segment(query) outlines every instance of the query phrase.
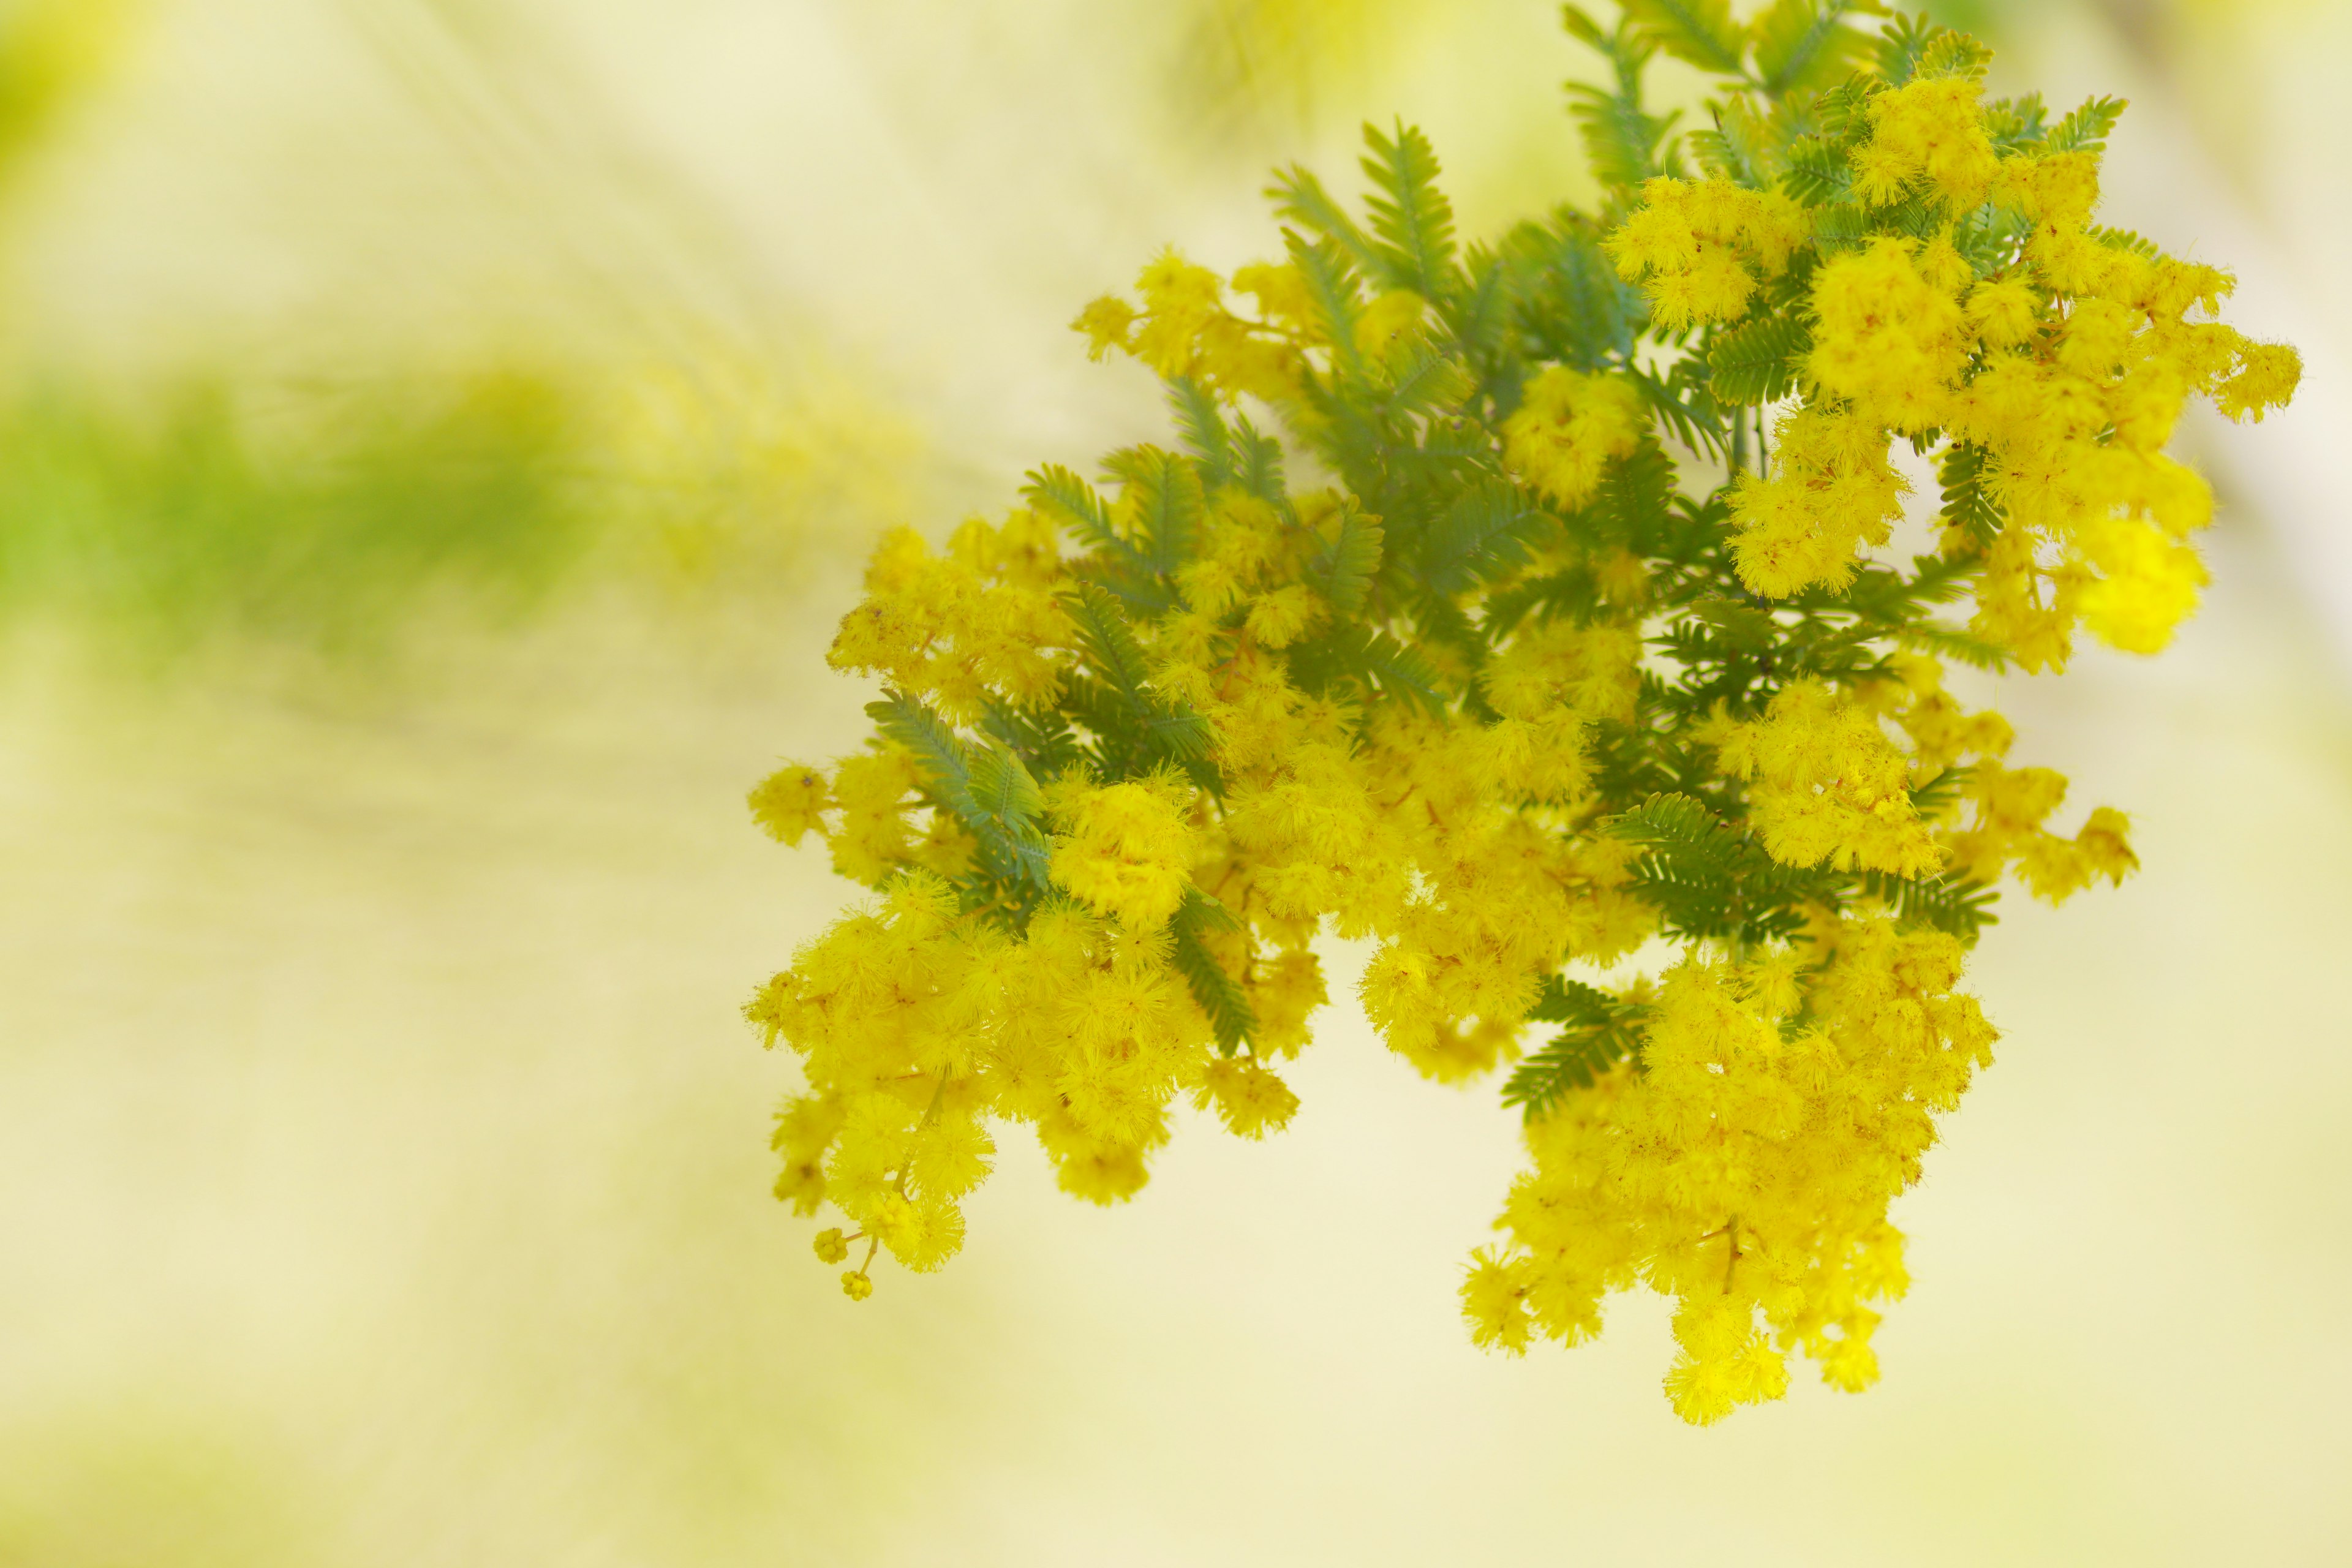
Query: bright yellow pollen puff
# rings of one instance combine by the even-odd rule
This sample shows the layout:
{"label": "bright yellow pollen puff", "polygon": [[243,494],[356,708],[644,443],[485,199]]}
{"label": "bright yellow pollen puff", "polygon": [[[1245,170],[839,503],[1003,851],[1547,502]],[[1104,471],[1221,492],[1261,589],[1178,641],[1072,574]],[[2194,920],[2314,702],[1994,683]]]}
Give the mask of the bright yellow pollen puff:
{"label": "bright yellow pollen puff", "polygon": [[1054,652],[1075,643],[1075,630],[1054,592],[1063,576],[1051,527],[1028,510],[1011,513],[1001,528],[973,518],[957,531],[945,555],[935,555],[913,529],[897,528],[885,536],[867,570],[866,599],[845,617],[827,659],[835,668],[880,675],[907,695],[929,698],[953,721],[975,721],[992,695],[1021,708],[1049,700],[1059,691],[1060,668]]}
{"label": "bright yellow pollen puff", "polygon": [[2011,348],[2027,342],[2040,328],[2043,304],[2042,295],[2028,276],[2021,273],[1980,281],[1969,291],[1966,306],[1967,321],[1987,348]]}
{"label": "bright yellow pollen puff", "polygon": [[823,829],[823,814],[832,805],[831,794],[823,772],[802,764],[788,764],[771,775],[749,794],[748,802],[755,821],[772,837],[789,847],[797,845],[807,831]]}
{"label": "bright yellow pollen puff", "polygon": [[1872,138],[1854,156],[1858,192],[1874,205],[1892,205],[1923,183],[1949,208],[1966,212],[1984,202],[2000,172],[2000,159],[1982,123],[1976,82],[1966,76],[1923,79],[1878,94],[1869,100]]}
{"label": "bright yellow pollen puff", "polygon": [[1970,807],[1968,822],[1943,834],[1956,874],[1988,886],[2013,868],[2033,894],[2055,905],[2102,876],[2117,885],[2139,865],[2128,841],[2129,818],[2109,806],[2096,807],[2072,838],[2050,831],[2042,824],[2063,802],[2068,784],[2063,776],[2048,768],[2011,769],[1988,760],[1973,768],[1965,792]]}
{"label": "bright yellow pollen puff", "polygon": [[839,824],[826,836],[834,867],[838,874],[867,886],[877,886],[910,863],[914,849],[910,816],[922,781],[911,757],[894,745],[845,758],[836,764],[832,784],[833,798],[841,814]]}
{"label": "bright yellow pollen puff", "polygon": [[1055,839],[1050,869],[1053,881],[1100,914],[1118,919],[1131,930],[1149,930],[1164,924],[1182,903],[1199,851],[1198,835],[1188,820],[1191,789],[1179,780],[1158,774],[1149,778],[1098,786],[1076,777],[1055,784],[1048,797],[1061,831]]}
{"label": "bright yellow pollen puff", "polygon": [[[1213,272],[1187,261],[1171,247],[1143,268],[1137,280],[1142,311],[1112,295],[1092,301],[1070,325],[1087,337],[1089,357],[1097,359],[1114,348],[1130,354],[1162,377],[1189,377],[1228,397],[1245,393],[1270,402],[1286,402],[1298,395],[1299,348],[1312,338],[1313,308],[1295,268],[1260,264],[1237,270],[1233,287],[1257,298],[1261,319],[1255,321],[1235,313],[1224,303],[1223,280]],[[1422,308],[1415,300],[1387,304],[1379,322],[1386,334],[1400,331]]]}
{"label": "bright yellow pollen puff", "polygon": [[1828,861],[1840,869],[1864,868],[1913,878],[1939,870],[1943,856],[1909,798],[1908,763],[1866,709],[1814,680],[1790,684],[1773,699],[1762,720],[1733,728],[1720,750],[1725,770],[1752,783],[1750,816],[1769,853],[1784,864],[1810,867]]}
{"label": "bright yellow pollen puff", "polygon": [[1278,1076],[1255,1061],[1234,1058],[1221,1058],[1206,1066],[1194,1099],[1202,1109],[1213,1108],[1227,1130],[1239,1136],[1255,1139],[1271,1131],[1280,1131],[1297,1111],[1300,1101]]}
{"label": "bright yellow pollen puff", "polygon": [[1661,175],[1643,185],[1643,203],[1602,242],[1622,279],[1643,284],[1655,323],[1670,331],[1707,321],[1734,320],[1744,312],[1762,277],[1778,277],[1810,229],[1804,208],[1781,193],[1757,193],[1718,177],[1695,183]]}
{"label": "bright yellow pollen puff", "polygon": [[2098,158],[2093,153],[2075,152],[2012,158],[2002,163],[1992,195],[1998,200],[2019,208],[2029,216],[2056,228],[2079,228],[2087,223],[2099,197]]}
{"label": "bright yellow pollen puff", "polygon": [[1253,598],[1244,625],[1249,633],[1262,647],[1279,649],[1297,642],[1322,619],[1325,606],[1321,596],[1308,584],[1293,584]]}
{"label": "bright yellow pollen puff", "polygon": [[1521,407],[1504,423],[1506,459],[1528,484],[1566,510],[1582,506],[1599,487],[1608,464],[1635,452],[1649,426],[1649,414],[1639,392],[1622,377],[1581,373],[1552,365],[1526,384]]}
{"label": "bright yellow pollen puff", "polygon": [[[1664,1383],[1677,1414],[1702,1426],[1785,1392],[1789,1352],[1812,1357],[1832,1386],[1853,1392],[1875,1379],[1874,1302],[1901,1296],[1907,1283],[1901,1235],[1886,1219],[1889,1203],[1917,1179],[1937,1114],[1953,1109],[1996,1038],[1973,999],[1955,991],[1963,955],[1955,938],[1864,917],[1826,921],[1813,944],[1762,952],[1745,963],[1691,957],[1665,976],[1644,1025],[1642,1073],[1622,1066],[1526,1127],[1532,1168],[1515,1182],[1498,1223],[1507,1243],[1474,1253],[1460,1295],[1475,1342],[1517,1352],[1538,1333],[1573,1345],[1599,1331],[1603,1297],[1646,1284],[1674,1298],[1677,1357]],[[1803,1011],[1810,1023],[1793,1031],[1780,1022]]]}
{"label": "bright yellow pollen puff", "polygon": [[1752,471],[1740,475],[1733,494],[1734,554],[1741,581],[1752,593],[1781,598],[1815,585],[1843,588],[1857,567],[1859,546],[1885,544],[1910,484],[1888,461],[1889,437],[1876,422],[1852,412],[1809,405],[1783,416],[1778,426],[1773,468],[1769,478]]}
{"label": "bright yellow pollen puff", "polygon": [[2222,415],[2236,422],[2261,421],[2267,411],[2286,405],[2302,379],[2302,362],[2295,349],[2284,344],[2250,344],[2242,351],[2238,372],[2216,389],[2215,401]]}
{"label": "bright yellow pollen puff", "polygon": [[1171,247],[1146,267],[1137,279],[1137,288],[1144,305],[1144,321],[1134,335],[1133,353],[1162,377],[1186,374],[1194,355],[1194,340],[1222,309],[1222,281],[1215,273],[1186,261]]}
{"label": "bright yellow pollen puff", "polygon": [[2129,652],[2152,655],[2167,647],[2177,626],[2195,610],[2200,591],[2210,579],[2202,563],[2189,545],[2167,538],[2162,531],[2126,518],[2096,519],[2077,528],[2074,533],[2086,560],[2100,574],[2081,592],[2080,607],[2084,625],[2114,647]]}
{"label": "bright yellow pollen puff", "polygon": [[1130,339],[1137,313],[1131,306],[1115,296],[1105,295],[1091,301],[1069,325],[1088,338],[1088,359],[1099,362],[1113,348],[1132,353]]}
{"label": "bright yellow pollen puff", "polygon": [[2212,492],[2199,474],[2163,454],[2189,396],[2208,395],[2230,417],[2256,416],[2291,396],[2300,368],[2292,350],[2252,344],[2224,324],[2189,321],[2190,311],[2213,311],[2234,287],[2227,273],[2141,250],[2087,228],[2097,196],[2097,159],[2087,152],[2011,159],[1994,195],[2032,220],[2025,265],[1973,286],[1964,313],[1983,352],[1979,369],[1943,407],[1943,428],[1983,452],[1981,489],[2005,517],[1977,581],[1971,632],[2005,648],[2025,670],[2063,668],[2078,622],[2111,646],[2142,654],[2158,651],[2194,605],[2206,574],[2186,540],[2212,518]]}
{"label": "bright yellow pollen puff", "polygon": [[1888,237],[1875,239],[1865,249],[1828,261],[1814,277],[1812,300],[1817,321],[1813,349],[1805,364],[1808,376],[1821,391],[1849,401],[1859,414],[1896,430],[1917,433],[1944,424],[1951,393],[1968,364],[1963,313],[1949,291],[1932,283],[1914,262],[1914,243]]}

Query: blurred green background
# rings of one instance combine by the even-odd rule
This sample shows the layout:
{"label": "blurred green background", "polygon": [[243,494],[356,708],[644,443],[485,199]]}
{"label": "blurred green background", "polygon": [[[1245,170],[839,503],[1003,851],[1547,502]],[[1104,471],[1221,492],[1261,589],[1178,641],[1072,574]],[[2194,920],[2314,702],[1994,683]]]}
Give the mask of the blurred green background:
{"label": "blurred green background", "polygon": [[1917,1283],[1880,1335],[1885,1383],[1858,1400],[1801,1383],[1789,1403],[1695,1432],[1664,1406],[1663,1315],[1625,1300],[1601,1344],[1511,1363],[1468,1348],[1452,1287],[1519,1156],[1494,1094],[1423,1085],[1340,1004],[1294,1078],[1306,1109],[1265,1145],[1188,1127],[1137,1203],[1108,1215],[1059,1197],[1034,1153],[1009,1145],[952,1268],[850,1304],[768,1189],[767,1109],[791,1080],[734,1011],[847,890],[750,828],[741,794],[772,762],[854,745],[866,693],[819,662],[874,532],[1002,504],[1029,464],[1080,461],[1158,423],[1141,374],[1088,363],[1063,322],[1170,239],[1223,267],[1270,250],[1262,169],[1297,157],[1344,176],[1358,121],[1400,110],[1432,132],[1470,233],[1581,187],[1558,82],[1590,68],[1541,0],[7,0],[0,16],[0,1554],[6,1565],[1434,1563],[1488,1558],[1670,1563],[2335,1563],[2352,1558],[2352,1060],[2338,965],[2352,946],[2352,558],[2340,483],[2352,113],[2331,77],[2352,47],[2352,9],[2323,0],[1981,0],[1943,11],[1997,41],[2005,82],[2135,100],[2108,165],[2112,218],[2242,273],[2243,323],[2305,351],[2304,400],[2261,427],[2183,432],[2224,495],[2207,610],[2159,661],[2091,654],[2065,679],[2004,683],[2023,752],[2135,815],[2144,875],[2055,914],[2014,900],[1975,968],[2004,1047],[1900,1210]]}

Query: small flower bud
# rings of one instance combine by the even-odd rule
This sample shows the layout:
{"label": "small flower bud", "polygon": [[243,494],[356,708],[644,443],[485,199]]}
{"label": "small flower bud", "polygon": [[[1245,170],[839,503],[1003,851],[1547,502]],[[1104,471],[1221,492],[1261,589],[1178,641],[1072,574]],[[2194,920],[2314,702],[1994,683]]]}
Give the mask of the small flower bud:
{"label": "small flower bud", "polygon": [[821,1262],[828,1265],[839,1263],[847,1257],[848,1247],[843,1231],[836,1226],[819,1232],[814,1238],[814,1251]]}

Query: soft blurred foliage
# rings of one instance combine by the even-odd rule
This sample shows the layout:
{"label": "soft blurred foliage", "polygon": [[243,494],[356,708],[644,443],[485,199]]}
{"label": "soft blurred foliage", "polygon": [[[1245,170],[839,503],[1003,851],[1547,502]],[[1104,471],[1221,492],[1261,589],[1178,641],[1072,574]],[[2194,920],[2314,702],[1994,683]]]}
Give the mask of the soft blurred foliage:
{"label": "soft blurred foliage", "polygon": [[1266,164],[1297,157],[1344,176],[1357,121],[1401,111],[1431,130],[1471,234],[1582,187],[1557,83],[1589,68],[1541,0],[13,0],[0,28],[0,1563],[19,1564],[1435,1563],[1502,1552],[1659,1563],[2334,1563],[2348,1551],[2341,1303],[2352,1285],[2352,1095],[2333,967],[2352,938],[2352,739],[2342,684],[2352,596],[2328,413],[2351,323],[2340,287],[2347,16],[2321,0],[1950,0],[1940,14],[1994,32],[2008,79],[2136,99],[2110,165],[2118,218],[2243,272],[2249,326],[2305,348],[2311,405],[2210,448],[2227,500],[2209,611],[2160,662],[2104,658],[2002,694],[2030,750],[2136,814],[2144,875],[2055,919],[2024,908],[1986,942],[1976,981],[2007,1040],[1905,1212],[1918,1284],[1881,1342],[1886,1383],[1689,1432],[1655,1398],[1664,1321],[1629,1309],[1603,1344],[1512,1363],[1467,1348],[1450,1274],[1515,1164],[1507,1110],[1419,1083],[1339,1005],[1295,1079],[1307,1109],[1264,1146],[1189,1131],[1130,1210],[1082,1210],[1016,1156],[973,1207],[974,1247],[950,1270],[853,1308],[766,1193],[765,1110],[786,1079],[734,1015],[742,994],[831,915],[839,889],[814,859],[761,846],[740,801],[774,757],[848,747],[865,694],[820,664],[857,558],[879,525],[1003,503],[1021,468],[1141,436],[1159,416],[1141,380],[1087,364],[1062,322],[1171,239],[1228,267],[1276,244],[1255,195]]}

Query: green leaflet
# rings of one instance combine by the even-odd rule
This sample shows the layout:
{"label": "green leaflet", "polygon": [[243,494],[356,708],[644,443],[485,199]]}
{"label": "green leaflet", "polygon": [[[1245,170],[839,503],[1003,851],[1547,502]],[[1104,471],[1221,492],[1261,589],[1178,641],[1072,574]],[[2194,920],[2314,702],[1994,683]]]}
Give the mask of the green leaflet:
{"label": "green leaflet", "polygon": [[1939,461],[1938,474],[1941,489],[1941,517],[1947,525],[1964,530],[1979,548],[1989,546],[2003,524],[2003,515],[1985,487],[1985,451],[1968,443],[1955,443]]}
{"label": "green leaflet", "polygon": [[1787,153],[1787,165],[1780,176],[1780,187],[1790,197],[1810,207],[1818,207],[1847,200],[1853,180],[1845,147],[1818,136],[1806,136],[1792,142]]}
{"label": "green leaflet", "polygon": [[1107,469],[1124,482],[1119,501],[1112,515],[1114,529],[1125,522],[1124,534],[1139,565],[1163,580],[1171,579],[1177,569],[1192,558],[1206,509],[1200,472],[1187,460],[1151,446],[1144,446],[1114,452],[1106,461]]}
{"label": "green leaflet", "polygon": [[1368,123],[1363,129],[1370,150],[1361,165],[1376,188],[1366,203],[1374,232],[1381,242],[1380,259],[1392,286],[1410,289],[1433,301],[1446,300],[1457,292],[1460,281],[1454,262],[1454,216],[1449,203],[1436,186],[1440,164],[1427,139],[1418,129],[1398,122],[1393,139]]}
{"label": "green leaflet", "polygon": [[1232,436],[1234,458],[1233,481],[1246,493],[1271,503],[1282,500],[1286,488],[1283,458],[1279,442],[1258,432],[1245,416],[1235,417]]}
{"label": "green leaflet", "polygon": [[1112,529],[1108,507],[1088,483],[1067,468],[1047,464],[1030,473],[1021,493],[1029,504],[1069,530],[1088,549],[1132,558],[1132,549]]}
{"label": "green leaflet", "polygon": [[2106,137],[2113,132],[2127,105],[2126,100],[2103,96],[2093,97],[2066,116],[2044,139],[2040,149],[2044,153],[2103,152]]}
{"label": "green leaflet", "polygon": [[1456,500],[1430,531],[1423,553],[1423,581],[1441,594],[1461,593],[1480,582],[1498,577],[1528,563],[1529,545],[1547,521],[1543,513],[1507,480],[1496,479],[1481,482]]}
{"label": "green leaflet", "polygon": [[1289,258],[1304,278],[1324,336],[1330,342],[1337,364],[1346,379],[1362,380],[1365,369],[1359,345],[1362,307],[1354,275],[1340,247],[1330,238],[1310,244],[1286,230],[1285,237]]}
{"label": "green leaflet", "polygon": [[1888,87],[1901,87],[1919,79],[1955,75],[1980,76],[1990,60],[1990,51],[1972,38],[1913,14],[1897,14],[1886,26],[1876,43],[1878,74]]}
{"label": "green leaflet", "polygon": [[1202,931],[1239,929],[1238,923],[1225,907],[1196,887],[1187,890],[1185,900],[1171,921],[1174,963],[1186,980],[1189,990],[1210,1020],[1221,1054],[1231,1055],[1252,1037],[1257,1025],[1240,983],[1219,963],[1201,939]]}
{"label": "green leaflet", "polygon": [[1897,878],[1874,871],[1862,873],[1862,890],[1885,901],[1900,923],[1934,927],[1973,945],[1985,927],[1999,922],[1991,908],[1998,896],[1996,889],[1943,876],[1921,879]]}
{"label": "green leaflet", "polygon": [[1047,888],[1047,848],[1037,822],[1043,814],[1042,793],[1017,755],[994,740],[973,752],[936,712],[920,703],[895,694],[866,708],[880,732],[914,754],[937,804],[959,819],[978,841],[980,863],[992,879],[1016,886],[1015,897],[1026,900]]}
{"label": "green leaflet", "polygon": [[1389,258],[1309,171],[1294,164],[1277,174],[1266,192],[1278,218],[1299,225],[1319,242],[1329,242],[1367,274],[1406,286],[1389,278]]}
{"label": "green leaflet", "polygon": [[1097,770],[1111,779],[1127,777],[1163,763],[1177,765],[1214,794],[1223,787],[1208,760],[1213,737],[1206,720],[1151,689],[1145,658],[1124,616],[1109,594],[1094,584],[1084,584],[1063,601],[1077,628],[1090,676],[1071,682],[1066,699],[1098,737],[1095,761]]}
{"label": "green leaflet", "polygon": [[1794,389],[1796,363],[1811,347],[1811,336],[1801,321],[1793,316],[1766,316],[1718,336],[1708,352],[1709,387],[1717,403],[1759,405],[1783,399]]}
{"label": "green leaflet", "polygon": [[1620,279],[1602,251],[1590,219],[1564,212],[1547,224],[1522,224],[1507,237],[1503,261],[1515,324],[1534,355],[1588,374],[1630,357],[1644,308],[1638,292]]}
{"label": "green leaflet", "polygon": [[1640,74],[1654,46],[1633,31],[1630,21],[1622,21],[1614,33],[1604,32],[1582,10],[1570,4],[1562,13],[1571,33],[1610,59],[1615,79],[1613,89],[1577,81],[1567,83],[1571,115],[1578,126],[1593,174],[1605,186],[1628,194],[1652,175],[1678,172],[1665,141],[1680,111],[1657,118],[1643,109]]}
{"label": "green leaflet", "polygon": [[1650,1009],[1557,974],[1547,979],[1542,995],[1528,1018],[1568,1025],[1549,1044],[1518,1064],[1507,1082],[1502,1096],[1505,1104],[1519,1107],[1530,1121],[1548,1112],[1572,1090],[1587,1088],[1619,1062],[1631,1058],[1639,1066],[1640,1031]]}
{"label": "green leaflet", "polygon": [[1622,0],[1622,15],[1643,37],[1665,52],[1706,70],[1737,76],[1743,72],[1744,40],[1731,16],[1728,0]]}
{"label": "green leaflet", "polygon": [[1443,713],[1450,702],[1434,669],[1423,655],[1387,634],[1355,623],[1289,648],[1286,656],[1293,679],[1309,692],[1321,693],[1342,682],[1352,684],[1366,696],[1402,701],[1432,713]]}
{"label": "green leaflet", "polygon": [[1751,26],[1756,78],[1766,91],[1776,94],[1820,89],[1843,78],[1870,52],[1871,37],[1845,22],[1846,16],[1877,13],[1881,8],[1868,0],[1776,0]]}
{"label": "green leaflet", "polygon": [[1381,568],[1384,533],[1378,521],[1355,509],[1351,498],[1340,511],[1336,536],[1308,565],[1308,576],[1339,614],[1352,616],[1362,610],[1372,580]]}
{"label": "green leaflet", "polygon": [[1240,475],[1234,437],[1226,426],[1223,413],[1213,395],[1190,377],[1176,377],[1165,382],[1171,408],[1181,437],[1196,466],[1202,489],[1210,492],[1236,481]]}

